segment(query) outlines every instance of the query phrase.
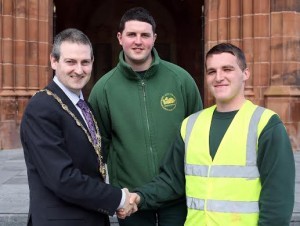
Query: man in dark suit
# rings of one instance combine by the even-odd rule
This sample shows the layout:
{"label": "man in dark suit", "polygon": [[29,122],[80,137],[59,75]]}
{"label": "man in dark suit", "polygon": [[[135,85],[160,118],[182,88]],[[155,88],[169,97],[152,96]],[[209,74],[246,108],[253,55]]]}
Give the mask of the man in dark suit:
{"label": "man in dark suit", "polygon": [[31,98],[24,113],[21,125],[21,137],[27,169],[30,194],[30,203],[28,225],[54,226],[94,226],[109,225],[108,215],[112,215],[121,208],[126,209],[129,215],[136,210],[136,206],[129,204],[129,194],[127,189],[120,189],[104,183],[105,169],[102,159],[101,137],[93,116],[88,107],[82,108],[78,103],[83,101],[82,89],[90,79],[93,62],[93,55],[92,46],[87,36],[77,29],[68,29],[61,32],[55,37],[52,52],[50,56],[51,66],[56,72],[52,82],[45,89],[40,91]]}

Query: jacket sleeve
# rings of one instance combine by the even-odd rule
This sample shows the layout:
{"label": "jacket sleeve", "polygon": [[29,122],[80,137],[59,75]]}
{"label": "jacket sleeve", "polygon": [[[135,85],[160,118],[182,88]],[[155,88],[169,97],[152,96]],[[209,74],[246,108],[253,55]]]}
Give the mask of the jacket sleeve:
{"label": "jacket sleeve", "polygon": [[[33,177],[41,180],[42,185],[52,192],[58,197],[66,202],[80,206],[86,209],[103,213],[113,215],[120,203],[122,195],[121,190],[106,184],[100,180],[100,176],[84,173],[81,169],[75,166],[72,155],[77,152],[81,152],[90,151],[90,147],[86,147],[78,145],[78,150],[68,150],[65,139],[67,131],[62,126],[61,121],[57,118],[63,118],[61,111],[54,110],[48,107],[50,101],[43,101],[33,102],[27,106],[27,109],[23,117],[21,127],[21,139],[24,150],[27,167],[29,172],[29,182],[36,186],[34,183],[41,183],[35,179],[31,181]],[[79,143],[87,138],[73,137]],[[74,122],[74,129],[79,129]],[[87,141],[84,143],[88,145]]]}
{"label": "jacket sleeve", "polygon": [[288,135],[283,124],[277,115],[274,115],[263,130],[259,139],[258,148],[258,166],[260,173],[262,188],[259,203],[260,212],[259,217],[259,226],[289,226],[294,204],[295,180],[295,165],[293,153]]}
{"label": "jacket sleeve", "polygon": [[139,193],[141,197],[140,209],[155,209],[170,201],[174,201],[180,198],[185,198],[185,186],[184,163],[184,144],[182,139],[179,133],[171,147],[164,157],[160,170],[160,174],[154,178],[151,182],[145,185],[135,189],[134,191]]}

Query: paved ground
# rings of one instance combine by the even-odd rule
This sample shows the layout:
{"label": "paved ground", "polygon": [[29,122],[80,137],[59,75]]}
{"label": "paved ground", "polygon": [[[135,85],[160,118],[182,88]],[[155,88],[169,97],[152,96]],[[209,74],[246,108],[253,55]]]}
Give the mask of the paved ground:
{"label": "paved ground", "polygon": [[[28,198],[29,189],[28,191],[26,168],[23,156],[23,152],[22,149],[17,149],[13,150],[1,150],[0,153],[0,226],[19,226],[26,225],[29,197]],[[293,218],[292,216],[291,226],[300,226],[300,152],[295,153],[296,167],[296,177],[297,175],[296,184],[296,197]],[[112,225],[118,225],[115,218],[111,218]]]}

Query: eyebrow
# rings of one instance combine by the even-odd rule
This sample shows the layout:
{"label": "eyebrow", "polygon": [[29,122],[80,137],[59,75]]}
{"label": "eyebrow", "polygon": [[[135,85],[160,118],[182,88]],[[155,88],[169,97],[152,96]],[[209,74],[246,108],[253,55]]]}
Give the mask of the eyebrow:
{"label": "eyebrow", "polygon": [[230,68],[234,69],[235,67],[231,65],[223,65],[222,68]]}
{"label": "eyebrow", "polygon": [[[221,66],[222,69],[226,68],[225,69],[227,68],[234,69],[235,67],[231,65],[225,65]],[[209,67],[211,68],[206,68],[206,71],[210,71],[215,70],[217,69],[214,67]]]}
{"label": "eyebrow", "polygon": [[[234,66],[229,64],[230,65],[222,65],[221,68],[234,68]],[[211,67],[207,68],[207,70],[211,69],[215,69],[217,67]]]}

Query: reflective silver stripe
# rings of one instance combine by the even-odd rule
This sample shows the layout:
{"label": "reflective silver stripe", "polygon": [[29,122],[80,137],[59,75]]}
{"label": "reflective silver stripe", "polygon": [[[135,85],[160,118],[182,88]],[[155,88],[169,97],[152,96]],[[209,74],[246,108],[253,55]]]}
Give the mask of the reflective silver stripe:
{"label": "reflective silver stripe", "polygon": [[236,201],[231,201],[211,200],[207,200],[207,205],[206,207],[207,211],[220,212],[240,213],[255,213],[259,212],[259,209],[258,202]]}
{"label": "reflective silver stripe", "polygon": [[192,132],[192,129],[198,116],[199,116],[202,111],[198,111],[200,112],[197,112],[189,116],[186,127],[186,134],[184,139],[185,145],[185,150],[187,150],[187,147],[191,132]]}
{"label": "reflective silver stripe", "polygon": [[204,203],[205,203],[203,199],[199,199],[190,197],[187,197],[186,203],[187,201],[187,207],[191,209],[202,210],[204,210]]}
{"label": "reflective silver stripe", "polygon": [[256,149],[257,139],[257,135],[258,125],[265,108],[258,106],[255,110],[251,118],[248,131],[247,140],[246,159],[246,165],[250,166],[251,165],[256,165],[257,157]]}
{"label": "reflective silver stripe", "polygon": [[185,174],[188,175],[199,176],[204,177],[208,176],[208,171],[209,167],[205,165],[200,165],[186,164],[185,167]]}
{"label": "reflective silver stripe", "polygon": [[[254,179],[259,177],[260,175],[258,170],[256,166],[241,166],[217,165],[213,165],[210,170],[209,177],[222,177],[237,178],[241,178]],[[185,171],[186,175],[199,176],[203,177],[207,177],[208,175],[209,166],[201,165],[186,164],[185,169]]]}
{"label": "reflective silver stripe", "polygon": [[[259,211],[259,207],[258,202],[254,201],[233,201],[213,200],[206,200],[206,210],[208,211],[215,212],[236,213],[258,213]],[[187,197],[187,207],[193,209],[200,210],[204,211],[205,202],[203,199],[199,199],[190,197]]]}

